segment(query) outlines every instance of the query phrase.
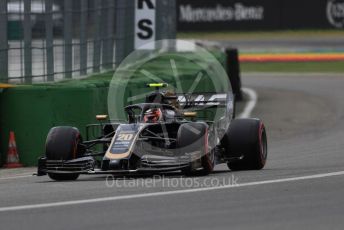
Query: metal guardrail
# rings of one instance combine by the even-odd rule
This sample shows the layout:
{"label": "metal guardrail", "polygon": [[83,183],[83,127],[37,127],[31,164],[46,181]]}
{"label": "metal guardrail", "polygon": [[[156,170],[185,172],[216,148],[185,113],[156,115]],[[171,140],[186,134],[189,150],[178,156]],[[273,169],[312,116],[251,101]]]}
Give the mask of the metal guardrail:
{"label": "metal guardrail", "polygon": [[[134,48],[135,1],[140,0],[0,0],[0,82],[20,83],[49,82],[66,79],[70,79],[114,69]],[[156,0],[157,21],[156,30],[157,34],[156,39],[175,38],[175,0]]]}

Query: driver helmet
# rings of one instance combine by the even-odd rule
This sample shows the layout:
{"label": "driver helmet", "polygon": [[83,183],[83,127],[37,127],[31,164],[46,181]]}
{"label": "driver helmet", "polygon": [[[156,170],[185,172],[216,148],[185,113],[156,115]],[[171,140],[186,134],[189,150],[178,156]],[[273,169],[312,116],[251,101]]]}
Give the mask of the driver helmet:
{"label": "driver helmet", "polygon": [[164,96],[167,97],[176,97],[176,99],[168,99],[166,103],[167,104],[168,104],[175,107],[175,108],[179,109],[180,107],[177,97],[176,93],[172,91],[169,90],[169,91],[164,92]]}
{"label": "driver helmet", "polygon": [[154,109],[149,109],[145,112],[144,117],[144,122],[147,123],[156,123],[162,120],[162,113],[160,109],[158,108],[152,108]]}

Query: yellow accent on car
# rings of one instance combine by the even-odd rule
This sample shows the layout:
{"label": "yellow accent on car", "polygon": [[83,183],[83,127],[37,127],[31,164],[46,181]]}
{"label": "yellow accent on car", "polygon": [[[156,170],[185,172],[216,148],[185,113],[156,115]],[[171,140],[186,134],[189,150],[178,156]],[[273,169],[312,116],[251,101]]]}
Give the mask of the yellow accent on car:
{"label": "yellow accent on car", "polygon": [[182,114],[186,117],[196,117],[197,116],[197,112],[185,112]]}
{"label": "yellow accent on car", "polygon": [[169,85],[165,83],[150,83],[149,82],[148,87],[155,87],[153,88],[158,87],[166,87]]}
{"label": "yellow accent on car", "polygon": [[101,120],[106,120],[108,117],[108,115],[96,115],[96,119],[100,121]]}

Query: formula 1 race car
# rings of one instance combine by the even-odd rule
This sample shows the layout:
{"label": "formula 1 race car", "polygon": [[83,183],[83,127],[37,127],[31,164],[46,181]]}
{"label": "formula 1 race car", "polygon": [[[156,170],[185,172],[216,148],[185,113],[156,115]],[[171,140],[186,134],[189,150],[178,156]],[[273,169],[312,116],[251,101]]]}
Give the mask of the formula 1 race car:
{"label": "formula 1 race car", "polygon": [[[265,128],[263,122],[258,119],[234,119],[233,93],[221,94],[204,94],[201,100],[194,98],[197,96],[184,94],[180,95],[160,91],[166,84],[155,83],[148,86],[157,88],[155,92],[146,96],[145,103],[130,105],[124,108],[128,118],[126,123],[107,122],[107,115],[98,115],[96,119],[101,120],[100,124],[91,124],[86,127],[87,140],[83,141],[80,133],[76,127],[55,127],[50,130],[47,136],[45,154],[38,161],[38,176],[46,175],[55,180],[76,180],[80,174],[97,174],[158,173],[172,171],[180,171],[187,175],[206,175],[212,172],[216,164],[226,163],[231,170],[258,170],[264,167],[267,157],[267,140]],[[195,110],[223,108],[223,116],[216,120],[207,120],[198,117]],[[96,128],[100,130],[100,136],[88,141],[89,131]]]}

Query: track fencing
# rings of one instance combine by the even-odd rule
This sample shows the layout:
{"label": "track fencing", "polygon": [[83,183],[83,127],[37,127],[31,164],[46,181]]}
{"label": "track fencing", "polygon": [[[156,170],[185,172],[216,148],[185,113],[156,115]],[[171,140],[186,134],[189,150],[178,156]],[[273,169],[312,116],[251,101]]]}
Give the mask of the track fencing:
{"label": "track fencing", "polygon": [[[29,84],[35,82],[51,82],[64,79],[72,79],[94,73],[98,73],[114,69],[134,48],[135,1],[141,0],[0,0],[0,82],[21,83]],[[156,39],[175,38],[176,34],[175,0],[156,0]]]}

